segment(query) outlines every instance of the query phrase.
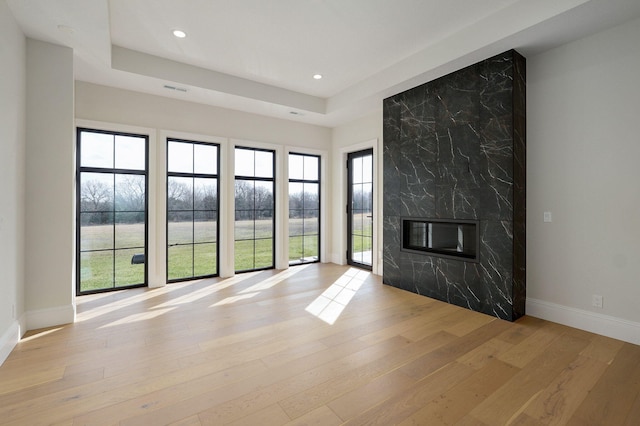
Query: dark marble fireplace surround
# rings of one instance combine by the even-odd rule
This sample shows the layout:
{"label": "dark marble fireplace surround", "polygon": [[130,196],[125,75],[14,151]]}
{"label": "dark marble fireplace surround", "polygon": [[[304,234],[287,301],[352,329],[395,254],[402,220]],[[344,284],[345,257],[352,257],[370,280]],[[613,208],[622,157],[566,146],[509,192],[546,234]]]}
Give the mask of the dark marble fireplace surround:
{"label": "dark marble fireplace surround", "polygon": [[[511,50],[425,84],[388,98],[384,102],[384,132],[383,243],[384,256],[383,283],[511,321],[525,314],[525,153],[525,58]],[[402,222],[403,218],[421,218],[427,220],[475,220],[479,227],[478,258],[475,262],[423,253],[402,250]]]}

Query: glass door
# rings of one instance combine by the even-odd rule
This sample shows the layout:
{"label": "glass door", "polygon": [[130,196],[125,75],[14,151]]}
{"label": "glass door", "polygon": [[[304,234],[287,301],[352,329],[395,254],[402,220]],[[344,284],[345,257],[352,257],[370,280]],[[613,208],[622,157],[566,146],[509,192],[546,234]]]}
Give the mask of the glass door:
{"label": "glass door", "polygon": [[348,264],[370,270],[372,269],[373,228],[373,148],[361,151],[349,153],[347,162],[348,176],[348,201],[347,205],[348,223],[348,242],[347,258]]}

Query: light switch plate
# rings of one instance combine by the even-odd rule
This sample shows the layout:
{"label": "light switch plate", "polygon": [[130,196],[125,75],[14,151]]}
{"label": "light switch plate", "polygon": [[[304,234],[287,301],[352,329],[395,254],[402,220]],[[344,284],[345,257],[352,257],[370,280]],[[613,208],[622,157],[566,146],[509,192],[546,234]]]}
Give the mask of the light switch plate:
{"label": "light switch plate", "polygon": [[547,222],[552,222],[552,213],[550,212],[544,212],[544,216],[543,218],[544,222],[549,223]]}

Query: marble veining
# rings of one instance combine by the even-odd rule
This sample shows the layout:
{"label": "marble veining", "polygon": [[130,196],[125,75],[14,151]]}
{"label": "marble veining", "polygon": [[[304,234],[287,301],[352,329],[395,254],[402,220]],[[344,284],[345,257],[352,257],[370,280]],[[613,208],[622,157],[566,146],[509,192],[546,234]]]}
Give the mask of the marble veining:
{"label": "marble veining", "polygon": [[[525,269],[526,170],[525,111],[525,58],[512,50],[386,99],[384,103],[383,274],[383,283],[513,321],[523,315],[526,294]],[[403,217],[442,219],[478,220],[480,228],[479,263],[401,251],[401,221]]]}

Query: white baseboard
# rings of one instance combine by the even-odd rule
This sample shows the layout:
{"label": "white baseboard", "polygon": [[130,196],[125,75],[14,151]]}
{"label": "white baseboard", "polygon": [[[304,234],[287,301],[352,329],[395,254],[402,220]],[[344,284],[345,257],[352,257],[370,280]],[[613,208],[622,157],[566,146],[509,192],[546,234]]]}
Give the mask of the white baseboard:
{"label": "white baseboard", "polygon": [[640,323],[627,320],[620,318],[575,308],[535,299],[527,298],[526,303],[526,314],[535,317],[591,332],[635,344],[640,346]]}
{"label": "white baseboard", "polygon": [[45,309],[28,311],[26,314],[26,322],[27,330],[32,330],[65,324],[74,323],[76,314],[75,305],[71,304],[69,305]]}
{"label": "white baseboard", "polygon": [[20,320],[14,321],[4,333],[0,337],[0,364],[1,366],[8,357],[11,352],[15,347],[26,330],[25,323],[25,319],[23,314]]}

